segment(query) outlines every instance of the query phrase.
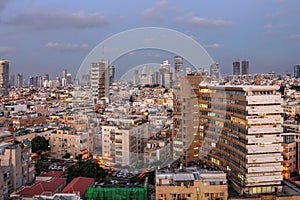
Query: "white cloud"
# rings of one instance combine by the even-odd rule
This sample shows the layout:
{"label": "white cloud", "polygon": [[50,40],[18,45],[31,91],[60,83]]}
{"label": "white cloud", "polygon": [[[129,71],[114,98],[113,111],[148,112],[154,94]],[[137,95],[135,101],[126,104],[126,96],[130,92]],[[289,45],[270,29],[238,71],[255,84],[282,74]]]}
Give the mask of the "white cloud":
{"label": "white cloud", "polygon": [[12,47],[4,46],[0,46],[0,53],[4,54],[7,53],[14,51],[13,50],[13,48]]}
{"label": "white cloud", "polygon": [[223,44],[213,43],[215,44],[211,44],[203,45],[204,48],[208,48],[215,49],[220,48],[224,46]]}
{"label": "white cloud", "polygon": [[290,39],[295,39],[293,40],[300,39],[300,34],[291,34],[287,37]]}
{"label": "white cloud", "polygon": [[84,28],[99,27],[108,24],[108,20],[103,14],[99,13],[86,14],[81,12],[71,13],[65,11],[61,11],[45,9],[39,9],[41,10],[36,10],[29,12],[24,12],[18,13],[13,17],[6,20],[3,20],[6,24],[24,27],[30,29],[45,29],[78,28]]}
{"label": "white cloud", "polygon": [[235,24],[233,21],[221,19],[215,19],[200,17],[195,16],[191,13],[188,14],[184,16],[180,16],[176,18],[177,22],[182,23],[189,25],[201,27],[221,27],[230,26]]}
{"label": "white cloud", "polygon": [[141,16],[145,19],[156,20],[163,20],[163,14],[162,16],[163,10],[163,8],[167,7],[168,3],[168,0],[157,0],[154,4],[154,5],[148,8],[147,8],[141,12]]}
{"label": "white cloud", "polygon": [[167,6],[168,4],[168,0],[157,0],[155,3],[155,7],[163,8]]}
{"label": "white cloud", "polygon": [[66,43],[52,42],[48,42],[45,46],[46,48],[51,49],[62,51],[79,51],[88,49],[90,47],[86,44],[76,44]]}
{"label": "white cloud", "polygon": [[212,19],[196,17],[192,17],[190,23],[194,25],[203,26],[217,26],[215,27],[221,26],[225,26],[231,25],[235,24],[231,21],[224,20],[222,19]]}

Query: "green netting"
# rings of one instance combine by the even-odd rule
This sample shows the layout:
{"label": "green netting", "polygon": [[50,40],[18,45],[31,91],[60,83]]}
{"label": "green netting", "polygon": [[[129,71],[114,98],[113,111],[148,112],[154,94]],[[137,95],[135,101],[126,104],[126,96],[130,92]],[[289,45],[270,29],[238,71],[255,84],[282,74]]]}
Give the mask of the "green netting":
{"label": "green netting", "polygon": [[116,187],[112,188],[100,187],[99,188],[89,187],[87,191],[87,199],[90,200],[130,200],[128,199],[137,200],[148,200],[148,186],[146,183],[144,187],[140,187],[130,188],[131,187],[125,188],[120,188]]}

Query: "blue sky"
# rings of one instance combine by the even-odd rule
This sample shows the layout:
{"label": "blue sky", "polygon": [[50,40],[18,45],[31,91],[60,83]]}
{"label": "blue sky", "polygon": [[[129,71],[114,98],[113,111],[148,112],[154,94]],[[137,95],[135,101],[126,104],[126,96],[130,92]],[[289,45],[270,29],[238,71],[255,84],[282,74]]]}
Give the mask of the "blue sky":
{"label": "blue sky", "polygon": [[[52,79],[59,74],[65,67],[74,75],[83,60],[94,47],[102,41],[112,35],[129,29],[148,26],[163,27],[173,29],[183,33],[193,38],[203,46],[215,61],[220,63],[222,73],[232,73],[232,61],[247,59],[250,63],[250,73],[265,73],[274,71],[280,74],[287,72],[293,73],[293,65],[300,63],[300,0],[294,0],[204,0],[191,0],[187,1],[173,0],[142,1],[138,0],[125,1],[115,0],[106,1],[92,0],[0,0],[0,59],[7,59],[11,61],[11,74],[23,73],[25,77],[50,73]],[[164,55],[157,56],[157,51],[153,56],[153,62],[160,62],[165,59]],[[130,68],[130,61],[126,61],[126,67]],[[151,59],[147,58],[144,63],[149,63]],[[139,59],[143,62],[142,54]]]}

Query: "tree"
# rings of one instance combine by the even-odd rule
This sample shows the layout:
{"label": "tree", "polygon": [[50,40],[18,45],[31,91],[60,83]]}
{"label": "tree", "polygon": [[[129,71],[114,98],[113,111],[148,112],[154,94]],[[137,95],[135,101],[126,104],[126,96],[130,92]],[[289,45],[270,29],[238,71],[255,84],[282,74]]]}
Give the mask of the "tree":
{"label": "tree", "polygon": [[70,182],[73,178],[78,177],[80,176],[85,177],[95,178],[95,181],[98,182],[103,181],[106,175],[105,171],[100,167],[98,163],[94,162],[91,160],[85,161],[79,160],[77,164],[70,167],[69,166],[68,172],[68,176],[67,181]]}
{"label": "tree", "polygon": [[45,137],[39,136],[38,136],[34,138],[33,139],[31,142],[31,146],[33,154],[34,153],[40,151],[48,151],[49,149],[49,140],[46,140]]}

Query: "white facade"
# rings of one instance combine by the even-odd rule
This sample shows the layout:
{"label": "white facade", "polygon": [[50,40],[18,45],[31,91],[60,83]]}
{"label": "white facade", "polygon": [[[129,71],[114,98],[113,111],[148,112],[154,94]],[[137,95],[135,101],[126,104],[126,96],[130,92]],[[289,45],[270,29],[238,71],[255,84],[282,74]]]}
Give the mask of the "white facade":
{"label": "white facade", "polygon": [[140,123],[140,121],[136,121],[129,119],[115,119],[111,118],[113,119],[108,119],[109,125],[102,125],[102,156],[106,158],[110,158],[114,163],[119,164],[123,166],[127,165],[130,166],[137,164],[140,159],[142,159],[141,154],[145,141],[148,137],[148,123]]}

